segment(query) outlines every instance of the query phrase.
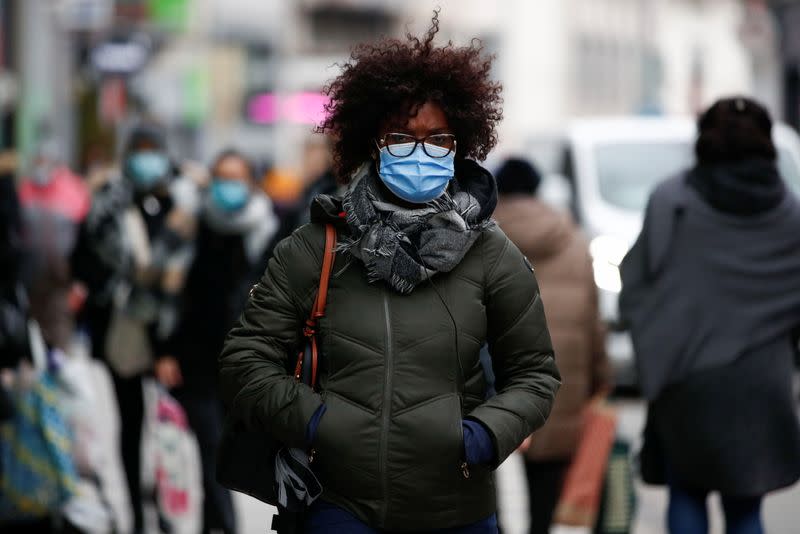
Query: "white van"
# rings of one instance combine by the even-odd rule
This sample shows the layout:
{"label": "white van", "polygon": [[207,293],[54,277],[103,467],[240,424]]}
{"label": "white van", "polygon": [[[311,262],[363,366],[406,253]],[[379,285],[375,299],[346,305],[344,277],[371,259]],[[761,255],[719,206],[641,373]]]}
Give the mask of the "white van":
{"label": "white van", "polygon": [[[609,326],[608,351],[615,370],[615,377],[619,386],[634,386],[633,353],[629,336],[618,325],[617,299],[621,286],[618,266],[638,235],[641,228],[644,210],[650,193],[659,182],[691,167],[694,161],[695,121],[689,118],[631,117],[632,118],[585,119],[572,122],[560,140],[537,138],[531,141],[528,153],[535,163],[541,163],[544,175],[542,195],[556,203],[566,203],[590,239],[595,279],[600,295],[601,314]],[[783,124],[776,124],[772,132],[779,154],[778,163],[781,175],[796,193],[800,193],[800,139],[793,129]]]}

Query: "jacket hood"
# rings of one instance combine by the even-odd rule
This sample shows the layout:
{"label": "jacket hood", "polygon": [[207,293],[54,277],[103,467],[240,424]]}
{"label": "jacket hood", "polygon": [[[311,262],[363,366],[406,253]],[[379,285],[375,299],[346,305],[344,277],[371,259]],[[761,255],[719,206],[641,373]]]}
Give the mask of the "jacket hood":
{"label": "jacket hood", "polygon": [[342,202],[342,198],[337,195],[320,194],[316,196],[311,200],[310,207],[310,221],[314,223],[323,224],[331,223],[338,224],[346,224]]}
{"label": "jacket hood", "polygon": [[557,211],[534,197],[527,195],[501,195],[494,217],[501,228],[508,236],[532,261],[546,259],[561,252],[569,245],[575,230],[575,226],[569,215]]}
{"label": "jacket hood", "polygon": [[467,192],[477,200],[479,205],[479,211],[474,218],[481,221],[490,219],[497,206],[498,198],[498,194],[496,181],[493,175],[487,170],[474,161],[469,159],[457,159],[455,163],[455,180],[457,180],[462,190]]}

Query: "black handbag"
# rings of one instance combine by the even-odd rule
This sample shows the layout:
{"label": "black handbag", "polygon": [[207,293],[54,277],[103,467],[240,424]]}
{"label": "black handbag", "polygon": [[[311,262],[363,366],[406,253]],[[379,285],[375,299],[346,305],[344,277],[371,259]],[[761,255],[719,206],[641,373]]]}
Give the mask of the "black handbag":
{"label": "black handbag", "polygon": [[[226,420],[217,454],[216,477],[219,484],[233,491],[243,493],[276,507],[278,501],[275,471],[275,457],[283,445],[267,432],[248,428],[239,420],[229,414]],[[329,223],[326,227],[326,240],[319,286],[316,298],[310,316],[306,321],[303,330],[305,345],[298,354],[293,374],[295,379],[316,388],[319,351],[317,336],[317,321],[324,316],[329,282],[335,258],[336,238],[336,229]],[[281,511],[281,515],[276,522],[291,523],[284,519],[289,515]],[[284,527],[279,532],[288,532]],[[292,372],[287,368],[287,374]]]}

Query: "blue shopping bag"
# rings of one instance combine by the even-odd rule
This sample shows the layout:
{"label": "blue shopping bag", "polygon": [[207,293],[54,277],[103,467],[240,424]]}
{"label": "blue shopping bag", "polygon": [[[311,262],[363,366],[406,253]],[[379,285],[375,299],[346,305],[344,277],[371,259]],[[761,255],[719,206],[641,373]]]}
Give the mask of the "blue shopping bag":
{"label": "blue shopping bag", "polygon": [[43,518],[58,512],[63,504],[75,493],[78,479],[72,455],[72,438],[66,419],[59,406],[59,386],[52,372],[44,371],[27,387],[20,387],[10,392],[15,412],[12,419],[0,425],[0,502],[0,521],[13,521]]}

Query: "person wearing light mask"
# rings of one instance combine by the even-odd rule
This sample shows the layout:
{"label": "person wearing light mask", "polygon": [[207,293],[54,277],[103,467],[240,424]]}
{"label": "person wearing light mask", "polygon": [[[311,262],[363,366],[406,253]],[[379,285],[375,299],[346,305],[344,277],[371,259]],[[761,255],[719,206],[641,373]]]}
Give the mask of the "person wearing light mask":
{"label": "person wearing light mask", "polygon": [[114,383],[120,414],[125,423],[121,427],[121,452],[134,514],[134,532],[144,532],[141,456],[142,423],[144,414],[142,379],[154,373],[164,381],[172,369],[169,346],[178,321],[179,299],[193,254],[195,219],[199,204],[199,194],[194,180],[180,174],[169,158],[164,130],[153,123],[141,123],[131,131],[121,161],[119,175],[112,173],[95,183],[90,210],[82,226],[72,259],[73,273],[89,290],[81,320],[91,337],[93,356],[108,363]]}
{"label": "person wearing light mask", "polygon": [[123,172],[126,178],[130,180],[137,192],[149,192],[165,182],[170,176],[171,164],[160,143],[158,138],[149,139],[143,136],[139,141],[132,146],[131,150],[125,158]]}
{"label": "person wearing light mask", "polygon": [[218,155],[211,167],[211,180],[200,210],[196,241],[196,252],[182,297],[181,318],[170,347],[171,361],[163,367],[162,383],[169,386],[186,411],[189,422],[199,442],[203,467],[204,501],[204,524],[202,532],[235,532],[235,517],[230,494],[215,481],[215,458],[223,423],[223,408],[217,392],[217,360],[227,332],[243,309],[250,289],[263,271],[269,249],[279,225],[270,200],[255,183],[255,171],[245,155],[233,150],[227,150]]}
{"label": "person wearing light mask", "polygon": [[[332,136],[336,176],[345,189],[343,197],[319,195],[311,205],[311,221],[278,244],[266,270],[227,339],[220,357],[220,391],[232,417],[251,430],[265,430],[287,447],[304,450],[323,491],[315,501],[314,487],[291,487],[309,506],[297,532],[318,533],[436,532],[486,534],[498,532],[492,471],[546,420],[560,382],[536,280],[529,263],[490,218],[498,200],[494,177],[475,161],[484,159],[496,143],[495,125],[501,116],[500,86],[489,78],[491,62],[477,45],[437,47],[433,42],[439,26],[438,13],[423,38],[389,39],[357,47],[341,75],[329,85],[329,113],[319,130]],[[335,227],[339,242],[329,285],[326,312],[320,323],[321,356],[318,391],[289,377],[319,281],[327,224]],[[486,400],[486,379],[479,361],[480,348],[488,341],[497,378],[497,395]],[[241,457],[242,467],[265,459]]]}

